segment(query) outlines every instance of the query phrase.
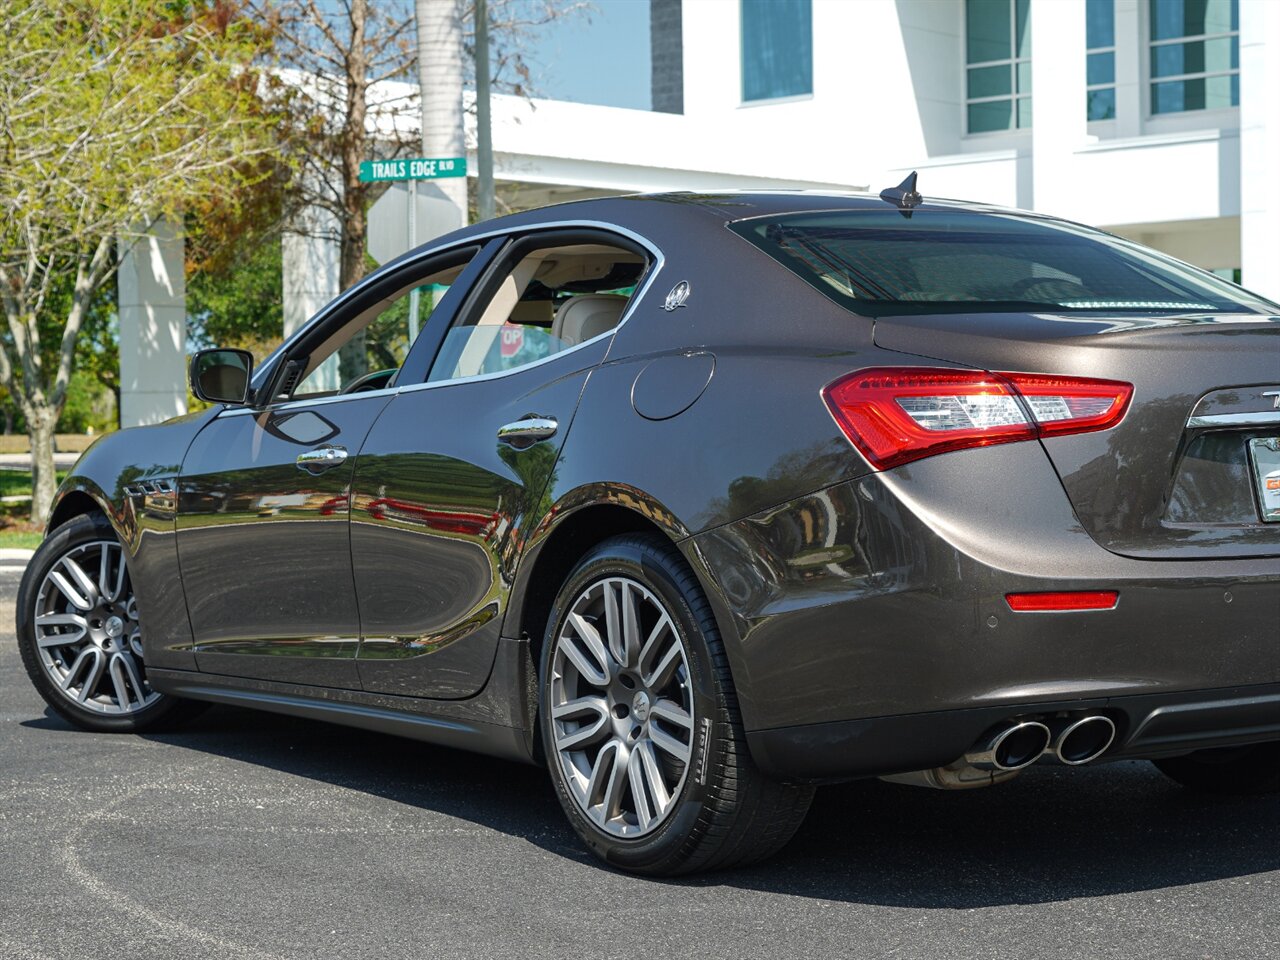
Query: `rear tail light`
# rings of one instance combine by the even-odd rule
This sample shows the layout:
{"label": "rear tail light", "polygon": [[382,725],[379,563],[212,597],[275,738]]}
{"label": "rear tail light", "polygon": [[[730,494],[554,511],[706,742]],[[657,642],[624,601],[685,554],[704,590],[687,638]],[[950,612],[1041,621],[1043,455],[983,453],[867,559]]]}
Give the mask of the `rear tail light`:
{"label": "rear tail light", "polygon": [[1006,594],[1006,600],[1011,610],[1017,612],[1049,612],[1103,610],[1110,610],[1115,608],[1118,602],[1118,591],[1078,591],[1074,592],[1015,593]]}
{"label": "rear tail light", "polygon": [[822,395],[838,425],[863,456],[879,470],[948,451],[1054,435],[1106,429],[1121,421],[1133,392],[1131,384],[1094,379],[937,368],[875,368],[854,373],[825,387]]}

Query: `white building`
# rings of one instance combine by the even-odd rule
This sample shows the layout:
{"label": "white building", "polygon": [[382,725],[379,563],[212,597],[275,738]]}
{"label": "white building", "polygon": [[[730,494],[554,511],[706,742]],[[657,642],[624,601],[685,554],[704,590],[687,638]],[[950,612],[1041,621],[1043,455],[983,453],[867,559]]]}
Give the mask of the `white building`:
{"label": "white building", "polygon": [[[772,187],[880,190],[917,169],[921,193],[1038,210],[1103,227],[1224,275],[1280,300],[1280,0],[650,0],[652,111],[497,96],[492,107],[496,178],[518,188],[522,206],[632,191]],[[294,237],[285,246],[285,317],[290,330],[337,293],[337,253],[333,246]],[[163,348],[125,371],[125,388],[145,392],[148,381],[182,365],[182,345],[153,332],[139,339]],[[153,270],[141,263],[137,286],[171,299],[182,293],[157,283],[174,252],[155,249]],[[153,389],[131,422],[151,422],[181,411]],[[165,313],[133,307],[142,323],[155,325]],[[442,230],[418,223],[418,242]]]}
{"label": "white building", "polygon": [[495,105],[494,136],[498,177],[543,186],[546,200],[617,191],[771,185],[882,189],[918,169],[922,193],[1034,209],[1108,228],[1280,298],[1280,0],[651,0],[653,112],[501,97]]}

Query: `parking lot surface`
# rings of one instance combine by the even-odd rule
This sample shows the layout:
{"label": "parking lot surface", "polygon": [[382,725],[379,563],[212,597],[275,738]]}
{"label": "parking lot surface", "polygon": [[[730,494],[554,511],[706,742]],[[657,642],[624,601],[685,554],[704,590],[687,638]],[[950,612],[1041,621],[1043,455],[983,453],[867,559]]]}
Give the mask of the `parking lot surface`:
{"label": "parking lot surface", "polygon": [[20,567],[0,570],[0,958],[280,958],[657,957],[1272,958],[1280,955],[1280,798],[1204,799],[1188,794],[1143,762],[1069,771],[1038,766],[1003,788],[950,794],[873,781],[822,789],[799,836],[781,856],[758,868],[675,881],[640,880],[603,868],[583,852],[564,820],[543,771],[326,724],[216,707],[180,733],[141,737],[79,733],[48,711],[30,686],[13,645],[13,607]]}

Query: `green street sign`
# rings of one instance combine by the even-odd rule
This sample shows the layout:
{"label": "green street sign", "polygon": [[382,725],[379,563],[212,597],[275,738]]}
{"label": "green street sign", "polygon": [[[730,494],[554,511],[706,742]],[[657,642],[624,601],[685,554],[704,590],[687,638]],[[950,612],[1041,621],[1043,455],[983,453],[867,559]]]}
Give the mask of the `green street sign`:
{"label": "green street sign", "polygon": [[431,179],[466,176],[466,157],[455,158],[406,158],[390,160],[377,160],[361,162],[359,180],[365,182]]}

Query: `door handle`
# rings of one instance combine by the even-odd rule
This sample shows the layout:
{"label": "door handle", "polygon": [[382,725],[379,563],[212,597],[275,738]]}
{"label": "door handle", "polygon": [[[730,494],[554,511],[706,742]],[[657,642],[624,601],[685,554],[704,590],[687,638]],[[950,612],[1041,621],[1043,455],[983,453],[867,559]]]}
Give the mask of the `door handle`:
{"label": "door handle", "polygon": [[346,448],[340,445],[325,445],[298,455],[296,461],[298,468],[313,474],[318,474],[346,461],[348,454]]}
{"label": "door handle", "polygon": [[558,428],[558,422],[554,418],[530,416],[502,426],[497,433],[499,441],[518,447],[524,447],[553,436]]}

